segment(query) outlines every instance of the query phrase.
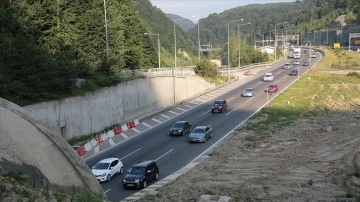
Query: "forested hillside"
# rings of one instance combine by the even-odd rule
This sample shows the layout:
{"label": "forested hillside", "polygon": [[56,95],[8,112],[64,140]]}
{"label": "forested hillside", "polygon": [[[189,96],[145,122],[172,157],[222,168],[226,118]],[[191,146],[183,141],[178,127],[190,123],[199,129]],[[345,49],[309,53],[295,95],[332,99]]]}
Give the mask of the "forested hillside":
{"label": "forested hillside", "polygon": [[[275,24],[287,22],[286,26],[292,24],[296,27],[287,30],[289,34],[295,33],[299,35],[326,27],[329,24],[338,16],[342,13],[352,11],[355,5],[360,3],[356,0],[307,0],[299,1],[299,0],[295,2],[264,4],[256,4],[238,7],[231,9],[219,14],[212,14],[206,18],[199,20],[201,32],[200,33],[201,44],[206,44],[210,43],[214,45],[223,44],[227,42],[227,27],[229,21],[244,19],[243,23],[252,23],[246,27],[241,26],[241,34],[246,41],[253,45],[255,40],[261,40],[264,38],[274,38]],[[197,28],[195,27],[189,31],[189,33],[194,41],[197,37]],[[235,34],[237,31],[237,26],[240,22],[236,23],[230,23],[230,31]],[[279,33],[283,30],[283,26],[278,24],[277,28]]]}

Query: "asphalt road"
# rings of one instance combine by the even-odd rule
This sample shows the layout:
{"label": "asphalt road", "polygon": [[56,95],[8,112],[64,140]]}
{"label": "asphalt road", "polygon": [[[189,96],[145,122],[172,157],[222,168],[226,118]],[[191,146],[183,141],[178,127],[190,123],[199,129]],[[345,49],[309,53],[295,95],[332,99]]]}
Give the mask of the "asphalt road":
{"label": "asphalt road", "polygon": [[[86,160],[86,162],[90,168],[102,159],[110,157],[116,157],[122,160],[125,167],[124,172],[134,163],[140,160],[156,160],[160,170],[160,180],[184,167],[188,164],[196,159],[223,138],[229,134],[243,122],[248,119],[251,115],[262,107],[275,96],[285,89],[299,77],[297,76],[288,76],[289,71],[282,68],[284,63],[293,61],[295,59],[289,59],[269,69],[274,75],[274,82],[262,82],[263,74],[244,84],[240,82],[235,82],[200,97],[192,101],[183,104],[148,119],[142,121],[137,128],[141,133],[110,149],[104,151],[100,154]],[[204,143],[187,143],[188,135],[180,136],[168,136],[168,130],[175,121],[186,120],[190,122],[193,127],[201,125],[210,125],[213,129],[213,137]],[[110,182],[106,182],[101,184],[109,201],[120,201],[140,190],[123,190],[121,181],[125,173],[123,173],[113,178]],[[211,113],[210,108],[215,99],[226,99],[228,102],[228,110],[223,113]],[[301,66],[304,61],[308,61],[308,53],[302,55],[300,61],[300,65],[293,65],[291,69],[299,68],[300,76],[311,67],[309,66]],[[254,87],[257,94],[253,97],[240,97],[246,87]],[[277,84],[280,92],[270,95],[263,91],[270,84]],[[321,57],[318,52],[317,58],[312,58],[311,65],[319,61]],[[150,185],[156,182],[153,181]]]}

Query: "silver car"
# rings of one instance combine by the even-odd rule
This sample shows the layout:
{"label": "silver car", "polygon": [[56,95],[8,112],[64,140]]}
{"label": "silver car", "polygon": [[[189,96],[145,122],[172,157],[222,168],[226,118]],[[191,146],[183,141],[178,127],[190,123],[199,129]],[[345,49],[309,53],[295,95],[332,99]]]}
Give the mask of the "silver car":
{"label": "silver car", "polygon": [[243,97],[253,97],[255,94],[255,89],[253,88],[246,88],[244,92],[242,94]]}
{"label": "silver car", "polygon": [[205,142],[208,140],[206,139],[212,138],[213,134],[213,131],[211,127],[209,126],[198,126],[196,127],[195,127],[191,134],[189,136],[189,142]]}

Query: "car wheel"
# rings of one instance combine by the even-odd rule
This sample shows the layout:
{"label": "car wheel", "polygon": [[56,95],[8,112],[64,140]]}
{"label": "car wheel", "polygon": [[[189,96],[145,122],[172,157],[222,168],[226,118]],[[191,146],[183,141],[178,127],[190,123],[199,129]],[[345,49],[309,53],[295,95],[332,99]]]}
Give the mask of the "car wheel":
{"label": "car wheel", "polygon": [[147,186],[147,184],[146,179],[143,183],[143,188],[146,188]]}
{"label": "car wheel", "polygon": [[156,173],[155,178],[155,180],[158,180],[159,178],[159,173]]}
{"label": "car wheel", "polygon": [[213,133],[211,133],[210,136],[211,139],[213,137]]}
{"label": "car wheel", "polygon": [[106,181],[110,181],[111,177],[110,173],[109,175],[108,173]]}
{"label": "car wheel", "polygon": [[121,175],[123,173],[123,169],[125,168],[121,167],[120,172]]}

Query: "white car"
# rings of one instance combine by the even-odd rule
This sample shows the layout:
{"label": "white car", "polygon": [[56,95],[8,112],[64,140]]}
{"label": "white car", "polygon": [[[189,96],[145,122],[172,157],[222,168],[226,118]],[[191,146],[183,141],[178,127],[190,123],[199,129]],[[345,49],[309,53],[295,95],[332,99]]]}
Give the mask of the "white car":
{"label": "white car", "polygon": [[108,158],[100,161],[94,166],[92,168],[92,172],[95,176],[96,178],[99,182],[110,181],[111,178],[117,174],[119,174],[123,173],[123,163],[117,158]]}
{"label": "white car", "polygon": [[291,64],[290,63],[286,63],[284,66],[284,69],[290,69],[291,68]]}
{"label": "white car", "polygon": [[266,73],[264,76],[263,81],[273,81],[273,74],[271,73]]}
{"label": "white car", "polygon": [[300,65],[300,61],[297,60],[292,63],[295,65]]}
{"label": "white car", "polygon": [[253,88],[246,88],[244,92],[242,94],[243,97],[253,97],[255,94],[255,89]]}

